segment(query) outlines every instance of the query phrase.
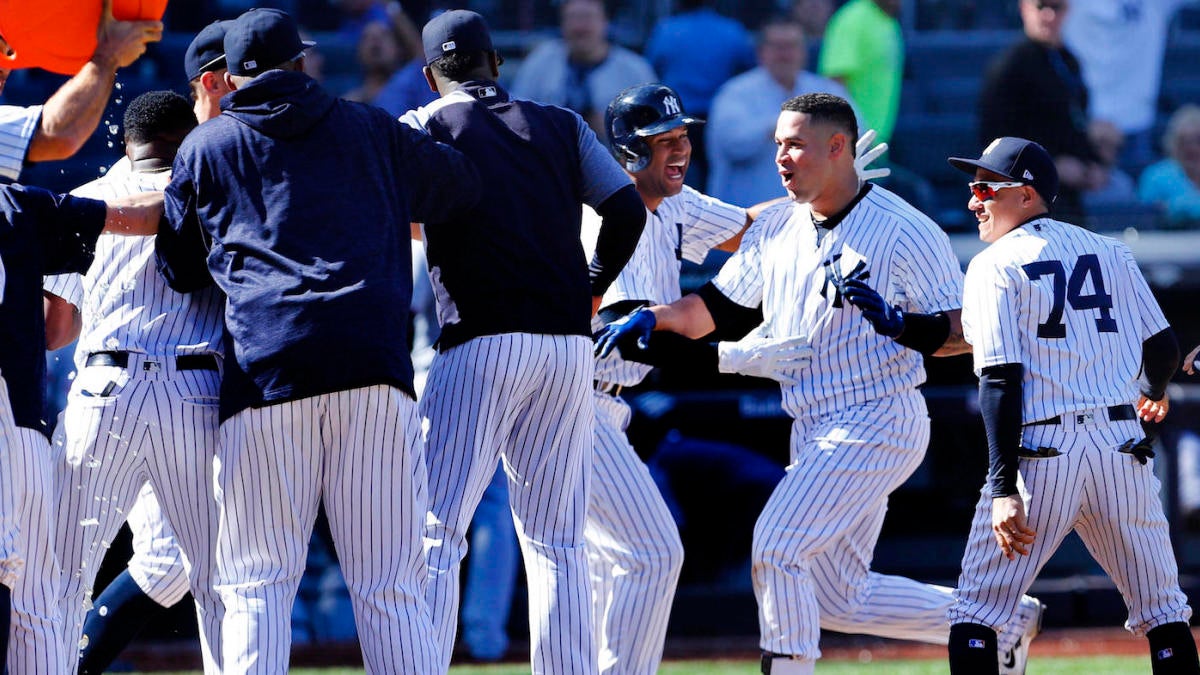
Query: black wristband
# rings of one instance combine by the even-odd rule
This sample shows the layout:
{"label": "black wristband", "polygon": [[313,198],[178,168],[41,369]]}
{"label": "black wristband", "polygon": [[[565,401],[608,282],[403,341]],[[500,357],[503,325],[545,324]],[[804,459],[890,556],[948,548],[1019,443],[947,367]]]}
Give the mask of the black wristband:
{"label": "black wristband", "polygon": [[945,344],[950,332],[950,319],[945,313],[925,314],[902,312],[904,327],[902,333],[894,339],[896,343],[925,355],[929,355],[935,352]]}

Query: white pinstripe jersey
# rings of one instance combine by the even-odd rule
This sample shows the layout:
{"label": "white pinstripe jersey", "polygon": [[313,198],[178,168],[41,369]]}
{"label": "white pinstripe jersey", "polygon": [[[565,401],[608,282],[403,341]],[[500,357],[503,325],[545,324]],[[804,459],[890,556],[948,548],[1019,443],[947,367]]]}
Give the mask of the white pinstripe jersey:
{"label": "white pinstripe jersey", "polygon": [[966,276],[962,319],[966,340],[973,345],[975,373],[986,367],[1010,363],[1023,363],[1023,420],[1028,423],[1079,410],[1134,402],[1138,398],[1143,340],[1169,326],[1126,244],[1050,218],[1039,218],[1007,233],[971,260]]}
{"label": "white pinstripe jersey", "polygon": [[[223,331],[222,315],[223,299],[214,287],[183,295],[171,290],[157,272],[153,238],[106,235],[99,236],[94,261],[82,281],[78,275],[57,275],[46,278],[45,288],[81,308],[83,329],[76,351],[76,368],[81,368],[88,354],[98,351],[130,351],[160,356],[191,354],[221,354]],[[169,181],[169,173],[114,172],[71,191],[76,196],[106,199],[163,189]],[[82,297],[70,287],[81,282]]]}
{"label": "white pinstripe jersey", "polygon": [[10,181],[18,181],[27,153],[28,147],[40,121],[42,106],[32,106],[28,107],[0,105],[0,176]]}
{"label": "white pinstripe jersey", "polygon": [[744,308],[763,304],[764,317],[774,337],[807,335],[815,353],[808,368],[799,373],[799,383],[782,386],[783,406],[792,416],[819,415],[915,388],[926,380],[921,355],[875,333],[860,311],[844,301],[835,282],[853,276],[863,279],[890,303],[906,311],[929,313],[959,308],[963,274],[945,233],[927,217],[888,190],[871,185],[835,228],[827,231],[814,225],[809,204],[788,203],[765,210],[745,234],[739,249],[713,280],[718,290]]}
{"label": "white pinstripe jersey", "polygon": [[[745,209],[720,201],[685,186],[680,194],[663,199],[656,211],[647,210],[646,225],[630,260],[603,296],[602,307],[626,300],[647,300],[654,304],[667,304],[681,297],[680,272],[683,259],[696,263],[703,262],[709,250],[736,235],[745,223]],[[609,356],[596,362],[596,380],[627,386],[637,385],[652,370],[652,366],[626,361],[614,350]],[[600,218],[590,209],[585,209],[583,229],[585,249],[590,259],[598,233]],[[593,316],[593,331],[602,328],[604,321]]]}

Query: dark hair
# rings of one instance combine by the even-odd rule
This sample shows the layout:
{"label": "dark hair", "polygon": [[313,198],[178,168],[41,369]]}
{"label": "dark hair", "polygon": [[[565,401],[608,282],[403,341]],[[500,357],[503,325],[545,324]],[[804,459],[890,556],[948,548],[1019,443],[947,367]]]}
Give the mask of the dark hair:
{"label": "dark hair", "polygon": [[126,142],[143,143],[148,142],[166,134],[182,132],[186,133],[198,125],[190,100],[173,91],[159,90],[142,94],[131,101],[124,114],[123,120]]}
{"label": "dark hair", "polygon": [[443,78],[456,82],[462,82],[473,79],[473,73],[485,65],[488,52],[480,51],[461,53],[456,51],[444,55],[429,64],[430,68]]}
{"label": "dark hair", "polygon": [[829,124],[846,133],[849,137],[852,155],[858,139],[858,128],[854,110],[844,98],[833,94],[825,93],[809,93],[794,97],[784,102],[781,107],[781,111],[807,114],[815,121]]}

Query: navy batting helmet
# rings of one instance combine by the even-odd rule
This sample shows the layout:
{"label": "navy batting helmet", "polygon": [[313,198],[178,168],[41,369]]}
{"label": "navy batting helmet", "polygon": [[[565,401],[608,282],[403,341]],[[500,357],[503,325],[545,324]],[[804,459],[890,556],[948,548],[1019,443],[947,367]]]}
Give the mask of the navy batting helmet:
{"label": "navy batting helmet", "polygon": [[636,172],[645,168],[650,162],[651,151],[644,139],[686,125],[702,124],[703,120],[689,116],[684,112],[680,98],[674,90],[662,84],[642,84],[625,89],[610,103],[606,111],[605,126],[611,152],[627,171]]}

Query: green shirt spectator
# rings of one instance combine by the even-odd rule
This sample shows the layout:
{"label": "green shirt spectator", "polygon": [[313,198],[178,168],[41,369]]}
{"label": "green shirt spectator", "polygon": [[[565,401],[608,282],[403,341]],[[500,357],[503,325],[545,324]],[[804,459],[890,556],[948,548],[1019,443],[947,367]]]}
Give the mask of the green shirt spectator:
{"label": "green shirt spectator", "polygon": [[900,25],[894,15],[899,10],[899,0],[851,0],[833,14],[828,24],[819,57],[819,73],[843,84],[858,107],[866,128],[875,128],[880,142],[887,142],[892,134],[898,112],[903,65],[903,42]]}

